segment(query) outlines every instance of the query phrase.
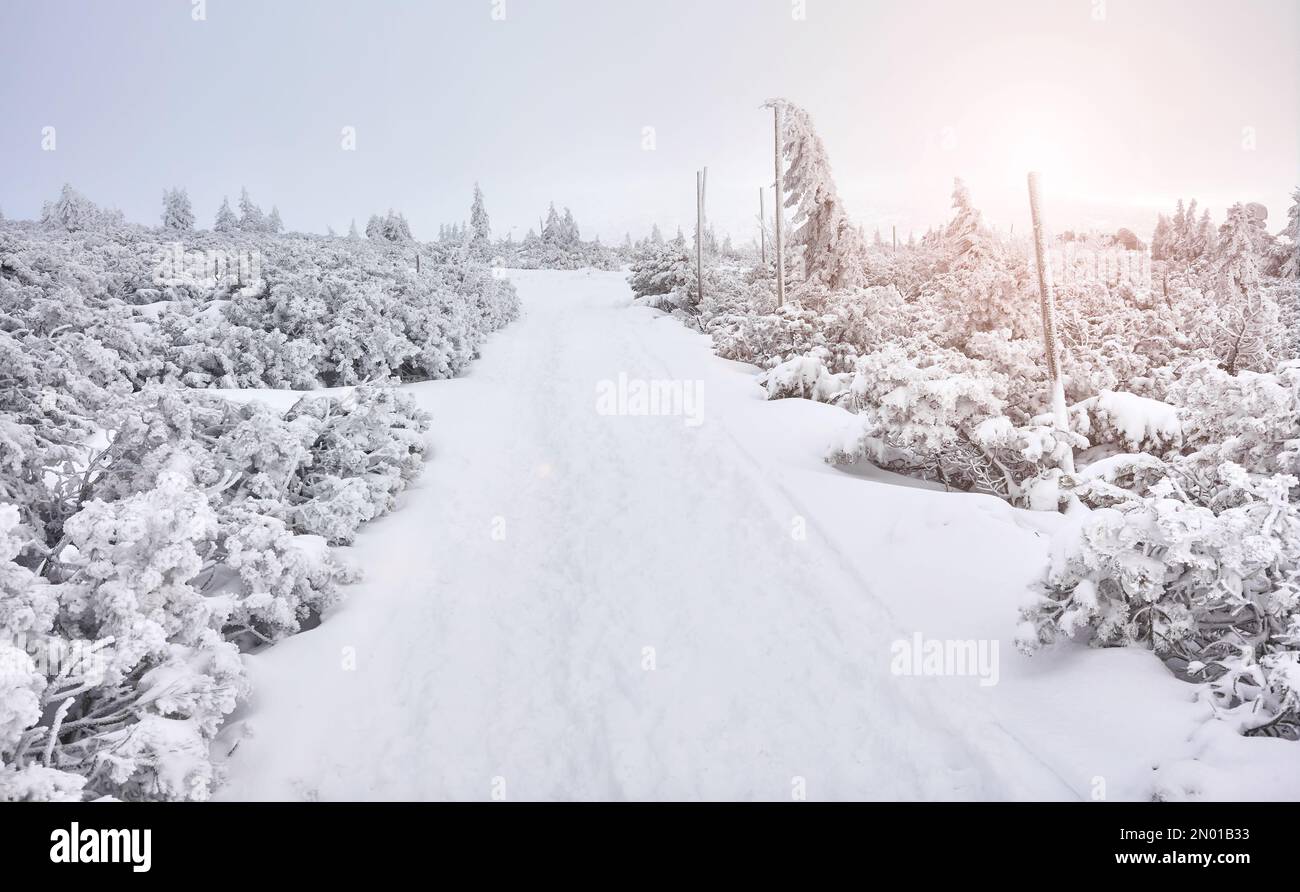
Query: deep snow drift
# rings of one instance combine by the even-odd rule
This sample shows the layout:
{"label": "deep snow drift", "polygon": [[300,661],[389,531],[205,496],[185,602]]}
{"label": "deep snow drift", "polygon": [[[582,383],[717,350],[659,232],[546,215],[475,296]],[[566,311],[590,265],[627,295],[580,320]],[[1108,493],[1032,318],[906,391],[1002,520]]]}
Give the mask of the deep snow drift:
{"label": "deep snow drift", "polygon": [[[714,357],[705,339],[651,309],[635,306],[620,273],[511,271],[524,309],[520,321],[493,336],[466,377],[407,387],[432,417],[430,462],[396,512],[365,527],[348,556],[366,575],[318,627],[248,659],[255,691],[216,742],[231,777],[219,797],[230,799],[895,799],[1300,797],[1300,751],[1287,741],[1243,738],[1211,721],[1193,686],[1176,681],[1149,652],[1068,647],[1027,659],[1014,651],[1016,608],[1044,568],[1057,515],[1019,511],[991,497],[942,493],[882,473],[846,474],[820,461],[844,412],[805,400],[766,401],[752,369]],[[921,639],[980,642],[997,671],[942,677],[898,673],[896,645]],[[659,414],[639,414],[638,393],[654,394]]]}

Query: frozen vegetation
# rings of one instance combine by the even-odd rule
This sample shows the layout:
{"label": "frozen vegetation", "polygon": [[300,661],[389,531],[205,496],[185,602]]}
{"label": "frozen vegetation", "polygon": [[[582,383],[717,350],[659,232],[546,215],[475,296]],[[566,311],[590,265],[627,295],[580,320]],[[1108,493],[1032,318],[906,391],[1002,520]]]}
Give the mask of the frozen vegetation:
{"label": "frozen vegetation", "polygon": [[244,193],[238,217],[224,202],[211,231],[195,231],[188,199],[180,189],[166,192],[161,228],[130,225],[67,187],[38,222],[0,222],[0,800],[56,798],[203,799],[214,786],[208,743],[248,690],[241,653],[254,651],[312,624],[357,574],[330,547],[352,541],[361,525],[387,512],[422,465],[428,419],[398,384],[457,375],[474,359],[485,337],[518,313],[514,289],[470,257],[411,240],[399,215],[376,216],[369,239],[283,234],[276,210],[266,216]]}
{"label": "frozen vegetation", "polygon": [[844,409],[844,428],[825,445],[829,462],[866,463],[964,491],[992,495],[1024,508],[1065,513],[1070,522],[1057,531],[1050,564],[1021,612],[1018,645],[1029,654],[1072,636],[1099,646],[1147,647],[1211,704],[1217,716],[1245,735],[1300,739],[1300,286],[1297,282],[1300,189],[1280,233],[1269,232],[1263,207],[1236,203],[1217,226],[1193,201],[1160,218],[1150,246],[1150,270],[1135,276],[1122,262],[1144,246],[1133,233],[1062,233],[1055,242],[1058,315],[1070,429],[1059,429],[1052,416],[1032,247],[986,227],[970,193],[959,179],[953,188],[951,221],[893,249],[852,226],[837,195],[825,150],[806,111],[779,99],[784,115],[785,206],[790,216],[785,305],[777,306],[774,257],[727,258],[709,250],[702,303],[698,297],[693,249],[681,241],[645,246],[632,264],[629,282],[640,299],[710,336],[718,355],[759,366],[768,398],[812,398]]}
{"label": "frozen vegetation", "polygon": [[[342,236],[293,233],[243,191],[202,230],[184,190],[166,190],[159,227],[132,224],[67,187],[35,221],[0,220],[0,799],[479,798],[509,782],[517,798],[789,798],[791,778],[816,784],[822,798],[1086,798],[1092,777],[1109,776],[1117,799],[1300,796],[1300,260],[1300,192],[1278,232],[1258,205],[1233,204],[1218,223],[1193,201],[1161,216],[1148,247],[1134,232],[1062,232],[1052,241],[1065,406],[1054,414],[1031,244],[990,228],[959,179],[946,225],[892,246],[852,222],[809,113],[775,99],[784,121],[785,301],[778,305],[775,258],[713,231],[585,241],[571,210],[551,207],[522,241],[494,238],[483,192],[476,187],[467,218],[420,242],[402,212],[388,208]],[[891,666],[888,654],[917,631],[1022,650],[983,667],[978,686],[901,684],[921,660]],[[627,388],[675,384],[651,412]],[[601,391],[619,390],[612,414],[682,417],[610,419]]]}

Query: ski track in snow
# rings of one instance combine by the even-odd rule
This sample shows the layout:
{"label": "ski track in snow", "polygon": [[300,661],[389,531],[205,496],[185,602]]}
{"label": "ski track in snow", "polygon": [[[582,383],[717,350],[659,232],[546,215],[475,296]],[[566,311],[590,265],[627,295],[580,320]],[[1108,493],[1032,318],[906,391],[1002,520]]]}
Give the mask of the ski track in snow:
{"label": "ski track in snow", "polygon": [[[221,740],[240,739],[220,799],[488,799],[503,781],[506,799],[790,799],[795,778],[804,778],[809,799],[948,799],[1073,798],[1078,794],[990,716],[950,690],[889,673],[890,642],[908,636],[848,557],[817,531],[818,519],[781,480],[777,461],[728,419],[762,397],[758,387],[710,353],[704,339],[646,308],[634,307],[620,273],[510,272],[522,299],[523,316],[493,338],[465,378],[409,387],[433,417],[429,463],[396,512],[369,525],[346,555],[366,576],[320,626],[249,659],[255,691]],[[703,425],[690,428],[682,417],[609,417],[596,412],[597,385],[624,373],[631,379],[703,380]],[[867,563],[889,562],[899,543],[881,541]],[[795,515],[808,519],[807,540],[790,536]],[[643,669],[644,647],[654,647],[655,669]],[[491,535],[497,518],[504,519],[504,539]]]}

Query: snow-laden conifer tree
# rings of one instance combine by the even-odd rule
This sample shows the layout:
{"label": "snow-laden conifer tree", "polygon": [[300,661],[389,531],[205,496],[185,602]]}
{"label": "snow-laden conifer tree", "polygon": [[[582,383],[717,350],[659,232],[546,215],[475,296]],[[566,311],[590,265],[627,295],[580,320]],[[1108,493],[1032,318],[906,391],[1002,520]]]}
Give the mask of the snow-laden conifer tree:
{"label": "snow-laden conifer tree", "polygon": [[491,238],[491,225],[487,217],[487,210],[484,206],[484,192],[478,187],[478,183],[474,183],[474,202],[469,211],[469,249],[477,256],[485,255],[490,250]]}
{"label": "snow-laden conifer tree", "polygon": [[241,188],[239,229],[248,232],[261,232],[266,231],[266,218],[261,208],[252,201],[247,189]]}
{"label": "snow-laden conifer tree", "polygon": [[561,224],[560,219],[553,202],[549,206],[545,220],[542,227],[541,238],[544,243],[551,244],[558,244],[561,240]]}
{"label": "snow-laden conifer tree", "polygon": [[780,106],[783,111],[783,156],[789,165],[783,181],[788,194],[784,199],[784,206],[795,210],[791,243],[801,249],[806,279],[817,281],[833,290],[857,287],[863,283],[865,263],[865,248],[858,230],[850,221],[836,190],[827,156],[822,141],[815,131],[811,118],[805,110],[783,99],[773,99],[766,104],[770,107]]}
{"label": "snow-laden conifer tree", "polygon": [[1213,305],[1204,309],[1205,317],[1198,333],[1202,341],[1220,357],[1221,367],[1233,374],[1240,370],[1270,372],[1278,360],[1286,340],[1279,305],[1261,286],[1261,261],[1270,244],[1259,216],[1248,206],[1238,203],[1230,208],[1219,233],[1220,245],[1214,272]]}
{"label": "snow-laden conifer tree", "polygon": [[48,227],[60,228],[69,232],[97,228],[103,220],[103,214],[96,205],[70,185],[65,183],[57,200],[44,206],[42,214],[42,224]]}
{"label": "snow-laden conifer tree", "polygon": [[266,221],[266,228],[269,233],[277,234],[283,231],[283,224],[277,207],[273,206],[269,216]]}
{"label": "snow-laden conifer tree", "polygon": [[564,213],[560,226],[560,243],[566,245],[573,245],[580,241],[580,232],[570,208],[566,207]]}
{"label": "snow-laden conifer tree", "polygon": [[164,204],[162,220],[162,227],[166,230],[174,232],[191,232],[194,227],[194,215],[189,197],[184,189],[177,188],[164,191],[163,200]]}
{"label": "snow-laden conifer tree", "polygon": [[231,232],[239,229],[239,222],[229,204],[228,198],[223,197],[223,201],[217,212],[214,223],[213,230],[217,232]]}
{"label": "snow-laden conifer tree", "polygon": [[366,236],[371,239],[398,243],[412,241],[413,237],[410,231],[409,226],[404,216],[390,208],[385,216],[372,215],[366,227]]}
{"label": "snow-laden conifer tree", "polygon": [[1286,253],[1280,266],[1279,273],[1282,277],[1292,279],[1300,278],[1300,187],[1292,193],[1293,203],[1288,212],[1288,222],[1287,226],[1280,235],[1289,240],[1290,244],[1281,246]]}
{"label": "snow-laden conifer tree", "polygon": [[1158,215],[1157,222],[1151,238],[1151,251],[1153,260],[1161,261],[1169,259],[1169,253],[1171,234],[1171,224],[1169,218],[1162,213]]}
{"label": "snow-laden conifer tree", "polygon": [[1217,230],[1211,219],[1208,207],[1203,212],[1199,226],[1197,241],[1198,249],[1202,255],[1214,256],[1218,250],[1218,237]]}
{"label": "snow-laden conifer tree", "polygon": [[944,239],[955,258],[961,258],[974,248],[984,244],[987,240],[983,231],[983,224],[980,212],[973,206],[968,188],[961,178],[955,178],[952,196],[952,207],[955,213],[952,219],[944,230]]}

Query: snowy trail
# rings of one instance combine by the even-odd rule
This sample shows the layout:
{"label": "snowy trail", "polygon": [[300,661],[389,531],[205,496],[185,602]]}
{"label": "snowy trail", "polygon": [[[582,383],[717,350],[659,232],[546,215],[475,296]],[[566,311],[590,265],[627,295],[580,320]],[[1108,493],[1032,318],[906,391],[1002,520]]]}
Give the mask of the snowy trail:
{"label": "snowy trail", "polygon": [[[986,714],[952,689],[889,673],[890,642],[910,636],[845,556],[784,482],[782,449],[754,439],[751,418],[766,407],[752,378],[711,355],[703,339],[645,308],[630,307],[630,294],[618,273],[513,272],[524,308],[522,319],[495,336],[466,378],[411,387],[433,416],[431,461],[399,510],[371,525],[347,555],[366,575],[322,625],[249,660],[256,693],[219,743],[233,746],[226,799],[488,799],[495,791],[510,799],[785,799],[805,784],[808,798],[932,799],[1061,798],[1076,793]],[[692,427],[682,417],[605,416],[596,411],[597,385],[629,378],[703,381],[703,424]],[[867,561],[887,568],[898,547],[885,539]],[[797,515],[809,524],[806,540],[790,535]]]}

